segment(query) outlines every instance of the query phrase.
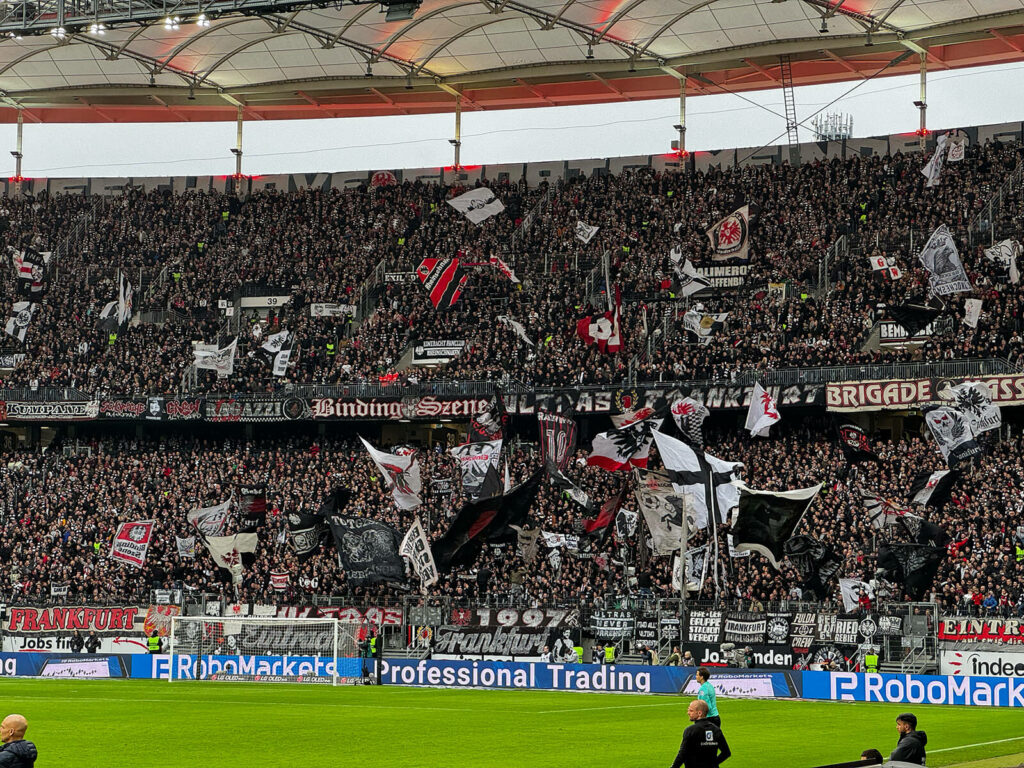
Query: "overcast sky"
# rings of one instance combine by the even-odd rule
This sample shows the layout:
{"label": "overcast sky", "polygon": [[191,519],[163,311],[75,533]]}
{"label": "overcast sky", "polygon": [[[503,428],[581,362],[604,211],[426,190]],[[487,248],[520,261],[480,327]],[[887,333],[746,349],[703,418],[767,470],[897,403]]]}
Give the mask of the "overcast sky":
{"label": "overcast sky", "polygon": [[[463,113],[463,161],[464,165],[650,154],[669,151],[678,117],[678,100],[657,100],[619,104]],[[234,159],[228,150],[235,144],[235,123],[38,125],[25,123],[23,175],[33,177],[208,175],[234,173]],[[413,116],[247,122],[244,131],[244,172],[250,174],[436,167],[452,164],[453,115]],[[1024,64],[1015,64],[928,74],[928,127],[945,128],[1024,120]],[[838,98],[828,109],[853,115],[855,137],[914,131],[917,127],[918,79],[915,75],[796,89],[797,115],[802,121]],[[783,113],[780,90],[737,96],[727,94],[687,98],[687,147],[690,151],[783,143],[784,119],[744,99]],[[16,126],[0,125],[0,148],[15,149]],[[6,175],[13,175],[13,159],[5,151]],[[814,138],[811,129],[801,129],[801,141]]]}

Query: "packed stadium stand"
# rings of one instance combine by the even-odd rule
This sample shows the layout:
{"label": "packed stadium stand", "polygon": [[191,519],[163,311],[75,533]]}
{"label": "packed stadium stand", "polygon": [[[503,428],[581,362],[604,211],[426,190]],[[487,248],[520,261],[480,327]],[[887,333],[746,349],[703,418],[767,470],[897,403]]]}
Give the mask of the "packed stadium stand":
{"label": "packed stadium stand", "polygon": [[[788,560],[776,568],[762,555],[709,549],[718,562],[695,583],[690,598],[758,610],[785,600],[841,601],[834,577],[873,581],[882,530],[867,523],[861,487],[940,528],[947,553],[930,588],[951,613],[1024,614],[1020,563],[1020,426],[1011,407],[997,430],[985,432],[942,503],[902,504],[917,476],[946,466],[917,409],[933,396],[881,401],[857,380],[927,380],[933,387],[992,376],[996,404],[1018,404],[1022,322],[1016,268],[984,254],[997,241],[1021,237],[1020,134],[981,139],[987,129],[970,129],[962,162],[948,164],[937,187],[921,172],[927,153],[841,151],[801,164],[658,163],[540,180],[469,178],[448,184],[377,174],[338,188],[179,191],[130,185],[109,197],[39,192],[4,201],[4,244],[15,268],[0,273],[4,294],[37,303],[23,336],[7,335],[2,382],[8,453],[0,477],[1,559],[9,565],[0,595],[9,602],[38,602],[56,594],[85,601],[145,601],[153,588],[182,588],[250,603],[324,595],[400,600],[412,583],[349,583],[333,542],[324,537],[300,557],[292,541],[296,515],[313,514],[338,486],[352,490],[344,512],[406,531],[418,516],[436,544],[467,500],[450,447],[464,441],[467,423],[489,407],[504,412],[506,490],[542,469],[534,415],[548,398],[565,396],[577,411],[581,444],[555,485],[544,482],[521,528],[545,531],[541,555],[500,534],[460,567],[445,568],[425,595],[543,606],[673,597],[672,557],[652,556],[635,522],[617,515],[636,486],[631,474],[588,466],[586,440],[611,427],[606,417],[688,395],[710,407],[705,446],[713,456],[742,463],[745,484],[772,491],[823,485],[801,528],[842,560],[818,595]],[[216,506],[255,485],[265,494],[267,517],[243,574],[232,576],[209,559],[187,512]],[[929,273],[916,258],[932,231],[947,226],[970,281],[967,292],[929,298]],[[419,465],[422,502],[414,511],[392,501],[394,479],[372,462],[356,433],[378,446],[405,445]],[[767,440],[751,436],[737,423],[757,381],[773,389],[786,417]],[[424,260],[455,258],[469,279],[450,307],[435,307],[421,283]],[[131,570],[107,555],[120,523],[155,520],[141,566]],[[744,205],[750,209],[748,253],[722,258],[705,232]],[[865,428],[877,461],[851,467],[835,437],[837,424],[854,418]],[[474,190],[491,189],[505,211],[475,225],[447,202]],[[230,376],[200,366],[202,344],[221,351],[237,338]],[[614,320],[621,345],[583,338],[601,316]],[[32,281],[16,268],[28,255],[51,253]],[[423,347],[448,339],[455,347],[420,366]],[[715,537],[697,530],[690,547],[726,540],[727,518]],[[130,300],[121,323],[110,321],[112,300],[124,299],[125,282]],[[282,360],[267,340],[286,331],[290,354]],[[909,332],[901,326],[909,306],[926,318]],[[981,318],[968,323],[965,298],[982,300]],[[216,531],[228,536],[243,530],[237,514]],[[885,583],[892,599],[909,598],[902,585]],[[566,488],[582,489],[588,503],[575,502]],[[707,286],[683,290],[693,273]]]}

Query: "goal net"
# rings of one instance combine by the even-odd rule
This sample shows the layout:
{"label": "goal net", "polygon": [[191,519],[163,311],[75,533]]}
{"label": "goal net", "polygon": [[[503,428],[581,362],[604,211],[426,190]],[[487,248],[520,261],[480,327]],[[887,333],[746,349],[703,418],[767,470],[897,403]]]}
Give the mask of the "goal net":
{"label": "goal net", "polygon": [[196,617],[174,616],[169,641],[170,680],[200,680],[321,683],[334,685],[360,682],[370,671],[371,661],[360,658],[357,641],[358,625],[325,618],[313,619],[254,617]]}

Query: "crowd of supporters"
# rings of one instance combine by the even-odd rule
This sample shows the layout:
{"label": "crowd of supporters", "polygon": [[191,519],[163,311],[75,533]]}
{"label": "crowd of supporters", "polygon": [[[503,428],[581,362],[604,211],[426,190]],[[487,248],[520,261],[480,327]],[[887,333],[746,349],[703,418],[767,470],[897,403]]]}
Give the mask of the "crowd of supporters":
{"label": "crowd of supporters", "polygon": [[[489,183],[507,210],[475,226],[444,202],[465,189],[419,182],[341,190],[261,191],[240,202],[234,195],[129,191],[100,205],[80,239],[63,241],[72,224],[93,202],[77,195],[4,202],[9,228],[0,237],[0,245],[55,250],[46,293],[23,345],[5,336],[4,349],[25,353],[24,361],[0,379],[5,386],[68,386],[107,393],[170,393],[184,386],[206,390],[263,391],[289,383],[375,382],[391,373],[414,379],[514,379],[537,384],[621,382],[633,357],[639,380],[728,378],[739,370],[974,356],[1018,359],[1024,349],[1019,291],[981,251],[991,238],[971,227],[993,192],[1021,160],[1021,145],[991,143],[969,148],[963,163],[947,165],[939,187],[926,188],[921,155],[854,157],[807,164],[716,169],[701,173],[636,171],[576,178],[532,189],[517,183]],[[925,297],[928,276],[916,261],[916,251],[940,223],[951,228],[983,311],[977,330],[964,325],[963,293],[950,297],[927,345],[862,352],[871,329],[891,305]],[[713,265],[705,229],[745,202],[759,209],[752,226],[749,270],[744,284],[682,300],[669,256],[674,249],[700,267]],[[379,264],[391,273],[413,271],[425,257],[459,257],[471,272],[467,289],[451,309],[434,310],[419,282],[379,282]],[[607,307],[602,255],[608,253],[608,283],[621,289],[623,350],[607,355],[577,338],[575,320]],[[204,370],[195,381],[183,375],[193,362],[192,341],[220,342],[240,338],[235,373],[225,381]],[[464,353],[446,367],[398,371],[404,350],[423,339],[465,339]],[[135,286],[136,321],[115,334],[98,327],[99,310],[116,295],[119,269]],[[262,337],[284,327],[293,332],[298,347],[286,376],[276,379],[259,348]],[[704,346],[681,330],[683,312],[699,302],[705,312],[729,312],[726,327]],[[258,317],[250,310],[227,318],[218,303],[255,292],[291,297],[289,302]],[[1018,236],[1024,214],[1014,193],[1000,211],[998,236]],[[312,301],[360,305],[360,317],[310,317]],[[818,265],[829,246],[845,235],[849,253],[828,263],[826,292]],[[870,256],[887,256],[905,273],[897,282],[869,267]],[[492,254],[506,259],[522,282],[514,284],[487,262]],[[522,218],[543,197],[547,203],[530,227],[511,238]],[[574,235],[578,220],[601,228],[588,245]],[[495,319],[501,314],[523,323],[529,342]],[[11,271],[0,270],[4,295],[14,296]],[[768,291],[768,283],[790,283],[785,297]]]}
{"label": "crowd of supporters", "polygon": [[[179,556],[176,538],[195,535],[185,516],[190,509],[218,504],[243,487],[266,482],[268,515],[254,560],[237,589],[238,600],[276,602],[315,593],[378,599],[418,593],[418,580],[412,574],[407,585],[348,585],[332,540],[325,538],[318,553],[302,563],[295,557],[286,532],[289,513],[316,510],[336,485],[350,488],[353,496],[344,512],[388,522],[402,535],[413,521],[413,513],[398,510],[381,476],[355,438],[205,439],[175,436],[131,439],[106,435],[75,441],[78,451],[14,452],[0,471],[0,559],[6,564],[0,597],[11,603],[50,600],[51,586],[69,585],[67,601],[145,601],[153,587],[174,587],[236,597],[228,573],[218,569],[201,542],[194,560]],[[776,490],[825,484],[799,529],[830,545],[844,560],[839,576],[867,580],[875,576],[877,546],[891,534],[870,527],[858,488],[901,502],[917,472],[943,466],[932,441],[913,433],[874,441],[881,463],[860,465],[853,473],[819,418],[794,415],[775,428],[770,439],[753,439],[724,416],[709,431],[709,452],[745,464],[744,480],[753,487]],[[486,547],[471,567],[454,569],[427,591],[433,595],[547,605],[627,596],[672,597],[671,558],[650,556],[642,536],[615,525],[586,534],[584,509],[545,483],[530,511],[529,527],[579,538],[578,548],[560,547],[555,558],[545,546],[528,561],[514,540]],[[991,439],[986,452],[957,483],[945,507],[914,510],[943,529],[952,541],[933,588],[940,602],[952,612],[1024,615],[1024,564],[1020,563],[1022,489],[1019,467],[1024,438],[1010,427]],[[724,525],[720,530],[720,573],[716,579],[711,568],[697,598],[735,600],[755,609],[778,599],[813,599],[787,563],[778,571],[759,554],[730,558]],[[416,512],[434,539],[441,535],[463,502],[457,466],[441,445],[417,450],[423,484],[422,505]],[[110,541],[119,522],[156,520],[154,538],[143,569],[137,570],[109,558]],[[600,505],[616,495],[624,483],[636,488],[630,475],[586,466],[582,449],[566,473]],[[506,451],[513,482],[524,479],[538,464],[534,444],[509,437]],[[270,572],[289,573],[288,591],[274,592]],[[451,479],[455,494],[437,495],[437,479]],[[697,532],[692,547],[709,541],[709,531]],[[830,600],[838,602],[838,589],[831,583]],[[636,509],[631,492],[622,506]],[[659,465],[655,448],[650,466]]]}

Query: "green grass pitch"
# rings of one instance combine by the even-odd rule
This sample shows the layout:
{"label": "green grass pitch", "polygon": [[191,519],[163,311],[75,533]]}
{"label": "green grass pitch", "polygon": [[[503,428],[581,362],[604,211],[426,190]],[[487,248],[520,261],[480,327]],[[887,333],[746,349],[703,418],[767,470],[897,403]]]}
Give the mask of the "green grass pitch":
{"label": "green grass pitch", "polygon": [[[0,679],[0,716],[19,711],[30,720],[29,736],[40,748],[38,767],[97,768],[193,768],[378,767],[535,768],[667,768],[674,757],[685,722],[686,697],[677,697],[530,691],[460,690],[364,686],[327,687],[280,684]],[[772,766],[795,768],[856,759],[864,748],[877,748],[887,755],[896,742],[895,715],[912,708],[929,737],[929,768],[1020,752],[1024,746],[1024,716],[1018,711],[1003,709],[791,701],[720,699],[724,730],[734,752],[729,768]]]}

